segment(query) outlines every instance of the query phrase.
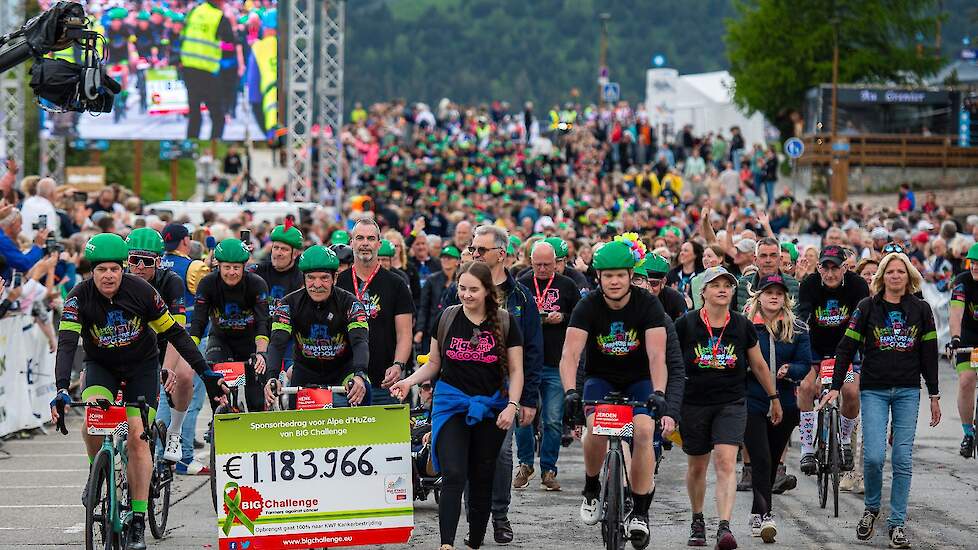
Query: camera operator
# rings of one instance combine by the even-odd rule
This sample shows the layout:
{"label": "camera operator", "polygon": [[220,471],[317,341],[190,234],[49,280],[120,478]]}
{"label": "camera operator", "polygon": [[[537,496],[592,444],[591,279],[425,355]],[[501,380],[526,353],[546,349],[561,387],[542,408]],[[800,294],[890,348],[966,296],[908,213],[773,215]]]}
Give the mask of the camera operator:
{"label": "camera operator", "polygon": [[0,253],[6,260],[7,266],[0,273],[4,279],[10,280],[12,271],[26,272],[42,258],[44,245],[50,231],[46,229],[39,229],[34,236],[34,244],[28,252],[22,252],[17,244],[17,236],[21,233],[23,220],[20,211],[0,200]]}

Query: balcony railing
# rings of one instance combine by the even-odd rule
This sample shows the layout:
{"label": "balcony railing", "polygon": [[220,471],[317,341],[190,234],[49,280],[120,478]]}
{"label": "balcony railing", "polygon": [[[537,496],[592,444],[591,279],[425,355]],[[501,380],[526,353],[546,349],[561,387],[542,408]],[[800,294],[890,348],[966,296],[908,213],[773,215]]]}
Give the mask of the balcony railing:
{"label": "balcony railing", "polygon": [[[958,168],[978,168],[978,147],[962,147],[957,145],[957,136],[927,136],[896,134],[860,134],[856,135],[839,135],[837,139],[841,143],[848,140],[849,148],[848,162],[851,166]],[[829,165],[832,158],[832,149],[831,136],[827,134],[815,134],[802,137],[805,147],[804,155],[796,161],[800,165]]]}

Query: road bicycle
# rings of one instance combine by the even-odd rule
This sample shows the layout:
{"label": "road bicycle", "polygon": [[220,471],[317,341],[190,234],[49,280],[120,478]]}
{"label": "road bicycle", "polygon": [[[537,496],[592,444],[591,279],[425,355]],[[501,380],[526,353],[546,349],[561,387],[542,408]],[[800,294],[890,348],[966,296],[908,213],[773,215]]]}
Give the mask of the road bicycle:
{"label": "road bicycle", "polygon": [[209,482],[212,499],[212,503],[215,513],[217,512],[218,496],[216,473],[216,454],[214,440],[214,422],[218,415],[232,413],[261,412],[249,410],[245,387],[248,377],[246,373],[253,372],[253,360],[249,359],[248,361],[231,361],[216,363],[210,365],[211,370],[221,374],[229,391],[227,404],[218,405],[214,410],[214,418],[209,424],[206,438],[210,445],[209,454]]}
{"label": "road bicycle", "polygon": [[[839,517],[839,488],[843,466],[841,438],[840,410],[836,399],[819,408],[817,413],[816,428],[815,456],[817,467],[817,484],[820,507],[824,509],[827,505],[830,482],[833,497],[834,517]],[[831,390],[835,364],[835,359],[825,359],[820,362],[820,378],[821,386],[820,399]]]}
{"label": "road bicycle", "polygon": [[[143,428],[140,438],[150,444],[150,456],[155,457],[155,444],[165,441],[165,425],[161,422],[149,423],[149,407],[142,396],[134,403],[113,403],[106,399],[100,399],[93,402],[73,402],[66,404],[71,407],[85,407],[87,432],[91,435],[104,435],[103,443],[92,464],[83,497],[85,509],[85,538],[86,550],[120,550],[126,547],[127,534],[133,518],[127,476],[128,455],[127,444],[129,433],[126,411],[126,406],[138,409]],[[160,539],[164,534],[170,503],[170,488],[172,480],[172,465],[164,465],[154,458],[154,471],[149,489],[150,497],[147,514],[153,536]],[[65,424],[65,403],[60,401],[56,404],[59,417],[57,428],[64,435],[69,434]]]}
{"label": "road bicycle", "polygon": [[649,541],[634,541],[627,529],[628,511],[633,508],[631,486],[625,462],[625,453],[622,442],[630,442],[633,432],[633,423],[634,407],[646,408],[648,403],[629,400],[619,392],[611,392],[602,400],[583,400],[582,405],[588,407],[595,406],[591,433],[608,438],[608,450],[599,475],[602,490],[599,496],[598,508],[600,512],[599,520],[601,524],[602,539],[607,550],[624,550],[626,542],[631,542],[635,548],[645,548]]}
{"label": "road bicycle", "polygon": [[[978,348],[972,347],[965,347],[961,348],[950,348],[947,355],[953,366],[956,360],[956,354],[960,353],[969,355],[969,358],[972,368],[978,367],[978,357],[975,352]],[[972,446],[972,453],[971,457],[964,457],[967,458],[975,458],[978,454],[978,445]],[[978,399],[976,399],[976,407],[978,407]],[[974,425],[978,425],[977,421]]]}

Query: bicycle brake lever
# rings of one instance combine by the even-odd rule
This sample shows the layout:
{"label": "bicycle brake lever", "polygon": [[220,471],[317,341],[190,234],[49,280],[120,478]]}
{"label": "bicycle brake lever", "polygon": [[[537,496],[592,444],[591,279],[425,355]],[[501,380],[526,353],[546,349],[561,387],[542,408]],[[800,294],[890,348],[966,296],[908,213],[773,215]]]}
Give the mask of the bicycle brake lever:
{"label": "bicycle brake lever", "polygon": [[59,416],[57,422],[56,429],[62,433],[62,435],[67,435],[68,431],[65,424],[65,407],[64,403],[59,401],[56,405],[56,408]]}

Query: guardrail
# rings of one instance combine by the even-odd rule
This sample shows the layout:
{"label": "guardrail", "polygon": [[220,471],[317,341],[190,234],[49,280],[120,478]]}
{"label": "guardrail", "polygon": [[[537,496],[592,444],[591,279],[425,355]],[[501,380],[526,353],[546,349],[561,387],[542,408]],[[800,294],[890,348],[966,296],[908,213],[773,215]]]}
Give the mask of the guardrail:
{"label": "guardrail", "polygon": [[[899,134],[861,134],[857,135],[841,135],[836,138],[840,144],[847,140],[849,147],[848,162],[850,166],[879,166],[949,168],[953,167],[978,168],[978,147],[962,147],[957,145],[957,136],[922,136]],[[805,147],[804,155],[796,161],[800,165],[830,165],[832,158],[832,142],[830,134],[816,134],[802,137]]]}

